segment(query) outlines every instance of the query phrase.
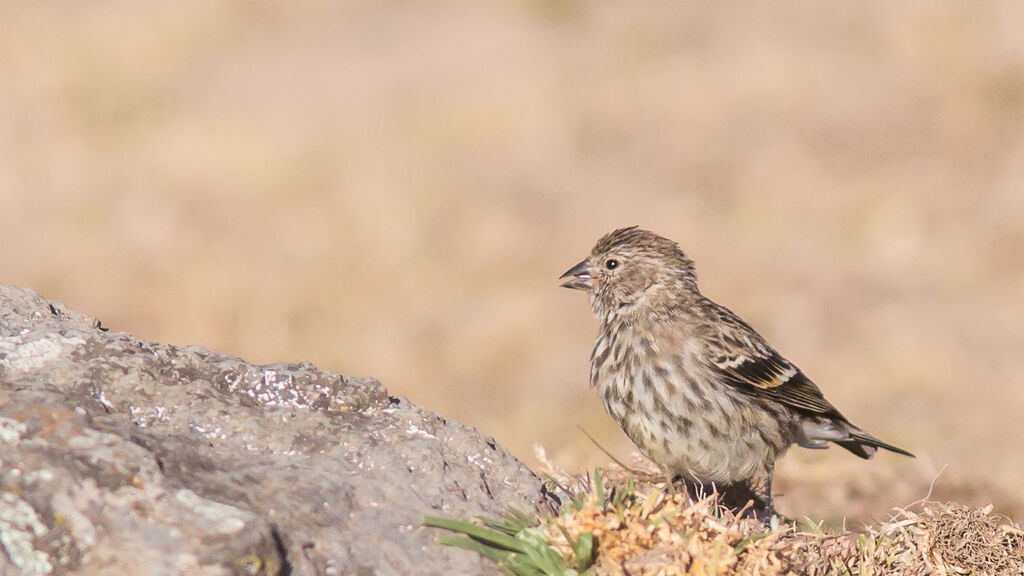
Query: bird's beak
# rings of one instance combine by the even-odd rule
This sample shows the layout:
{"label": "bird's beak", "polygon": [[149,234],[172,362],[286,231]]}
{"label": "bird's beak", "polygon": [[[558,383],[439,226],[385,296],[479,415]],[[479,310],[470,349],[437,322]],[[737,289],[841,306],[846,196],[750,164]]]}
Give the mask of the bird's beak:
{"label": "bird's beak", "polygon": [[585,259],[564,273],[559,279],[571,278],[567,281],[560,285],[567,288],[591,291],[593,289],[593,279],[589,272],[589,264],[587,259]]}

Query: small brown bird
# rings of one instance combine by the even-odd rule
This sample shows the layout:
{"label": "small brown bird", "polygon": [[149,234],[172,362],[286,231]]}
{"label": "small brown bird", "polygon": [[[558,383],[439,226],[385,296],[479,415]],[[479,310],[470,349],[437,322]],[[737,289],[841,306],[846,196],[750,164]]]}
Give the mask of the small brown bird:
{"label": "small brown bird", "polygon": [[601,325],[591,356],[591,383],[609,412],[639,449],[669,474],[753,497],[769,512],[774,462],[794,443],[807,448],[827,448],[830,441],[865,459],[873,457],[878,447],[912,457],[911,453],[886,443],[855,426],[832,405],[810,379],[766,343],[758,333],[734,313],[703,296],[698,289],[693,262],[670,240],[635,226],[614,231],[599,239],[589,257],[563,274],[564,287],[589,291],[594,312]]}

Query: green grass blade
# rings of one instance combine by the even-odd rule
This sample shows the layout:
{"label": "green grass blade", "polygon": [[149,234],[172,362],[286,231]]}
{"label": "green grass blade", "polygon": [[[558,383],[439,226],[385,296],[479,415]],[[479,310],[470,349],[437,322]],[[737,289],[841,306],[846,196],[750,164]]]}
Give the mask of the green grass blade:
{"label": "green grass blade", "polygon": [[748,546],[769,535],[768,531],[761,533],[753,533],[741,539],[735,546],[735,551],[739,554],[743,552]]}
{"label": "green grass blade", "polygon": [[574,568],[578,571],[583,571],[589,568],[595,560],[596,550],[592,533],[585,533],[580,535],[572,545],[576,559]]}
{"label": "green grass blade", "polygon": [[496,530],[479,526],[463,520],[454,520],[428,516],[423,519],[424,525],[446,529],[464,534],[483,543],[509,551],[524,553],[524,543],[510,535]]}
{"label": "green grass blade", "polygon": [[460,548],[475,552],[497,563],[503,562],[515,553],[488,546],[467,536],[439,537],[438,542],[442,544]]}
{"label": "green grass blade", "polygon": [[520,510],[511,508],[504,513],[501,519],[490,518],[483,516],[476,517],[488,527],[495,529],[510,535],[514,535],[525,529],[535,526],[540,522]]}

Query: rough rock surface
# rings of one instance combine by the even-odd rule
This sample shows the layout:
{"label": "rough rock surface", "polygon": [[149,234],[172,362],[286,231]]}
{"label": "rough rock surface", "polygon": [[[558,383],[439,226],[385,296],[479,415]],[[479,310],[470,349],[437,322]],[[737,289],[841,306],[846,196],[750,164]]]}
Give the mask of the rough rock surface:
{"label": "rough rock surface", "polygon": [[0,574],[492,574],[495,568],[471,553],[435,544],[436,531],[420,526],[424,514],[447,516],[496,514],[509,505],[529,510],[545,504],[538,478],[492,439],[389,394],[379,382],[319,371],[308,363],[257,366],[198,347],[179,347],[142,341],[128,334],[104,331],[94,319],[69,310],[28,290],[0,285]]}

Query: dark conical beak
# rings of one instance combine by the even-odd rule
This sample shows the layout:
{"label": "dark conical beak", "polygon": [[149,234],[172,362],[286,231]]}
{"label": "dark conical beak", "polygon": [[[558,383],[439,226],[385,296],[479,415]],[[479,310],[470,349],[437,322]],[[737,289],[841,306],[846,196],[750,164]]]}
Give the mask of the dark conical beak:
{"label": "dark conical beak", "polygon": [[593,290],[593,280],[589,272],[589,264],[587,259],[585,259],[564,273],[559,279],[571,278],[560,286],[563,287],[582,290]]}

